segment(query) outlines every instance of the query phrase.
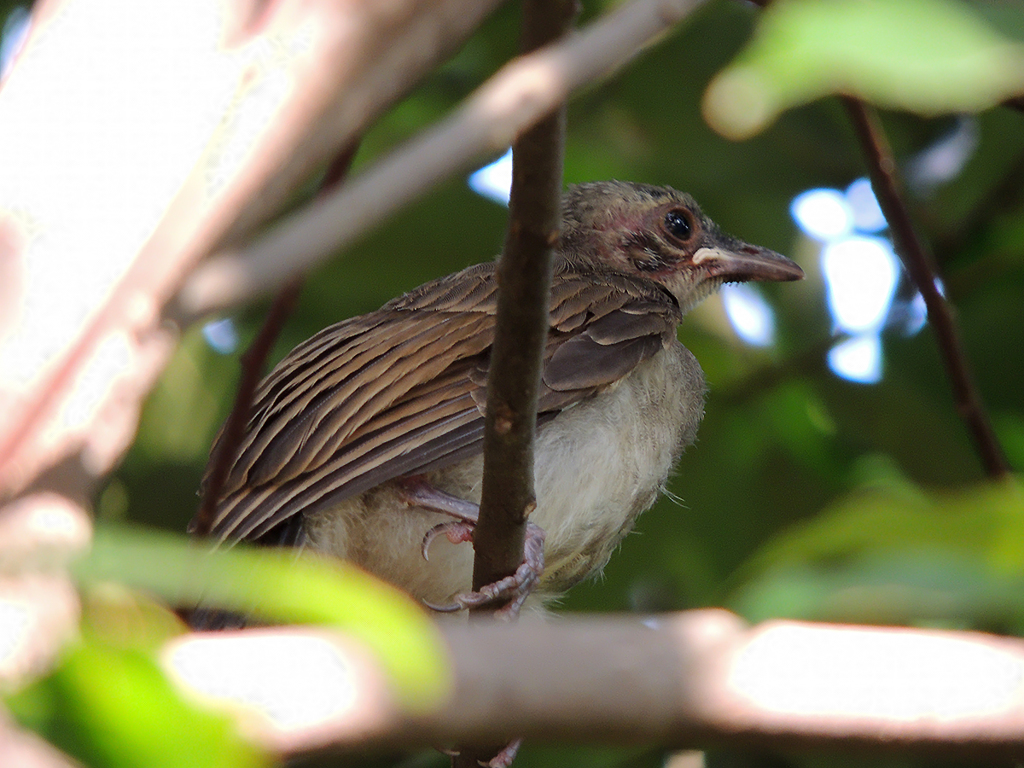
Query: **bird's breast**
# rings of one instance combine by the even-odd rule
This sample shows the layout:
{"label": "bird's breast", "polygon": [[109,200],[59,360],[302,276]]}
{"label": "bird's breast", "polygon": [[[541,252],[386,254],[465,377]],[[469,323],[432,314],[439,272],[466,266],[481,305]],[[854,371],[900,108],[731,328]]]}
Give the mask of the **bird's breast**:
{"label": "bird's breast", "polygon": [[[693,441],[703,413],[705,386],[703,374],[694,356],[680,344],[674,343],[641,364],[614,385],[565,410],[539,427],[535,449],[535,487],[538,505],[530,519],[546,531],[545,568],[534,603],[557,596],[587,576],[602,569],[637,517],[655,501],[681,451]],[[450,519],[443,515],[408,507],[394,483],[387,483],[306,521],[312,547],[351,560],[419,597],[440,605],[471,586],[473,551],[467,544],[451,544],[441,536],[431,547],[429,563],[420,556],[420,545],[427,530]],[[480,499],[482,459],[480,455],[428,474],[428,481],[440,490],[478,504]]]}
{"label": "bird's breast", "polygon": [[536,489],[538,506],[532,518],[547,534],[546,553],[547,565],[540,589],[557,594],[604,566],[623,537],[631,530],[637,516],[655,502],[682,450],[693,442],[704,410],[705,380],[697,360],[678,341],[640,365],[617,384],[559,414],[539,430],[536,447]]}

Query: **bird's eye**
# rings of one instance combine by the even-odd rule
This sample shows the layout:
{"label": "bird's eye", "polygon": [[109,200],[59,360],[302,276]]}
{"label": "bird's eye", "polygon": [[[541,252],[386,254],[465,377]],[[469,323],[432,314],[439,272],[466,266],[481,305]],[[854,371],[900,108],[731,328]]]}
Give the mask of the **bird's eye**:
{"label": "bird's eye", "polygon": [[680,210],[672,210],[667,213],[665,217],[664,224],[667,232],[675,238],[681,241],[687,241],[692,233],[692,227],[688,214]]}

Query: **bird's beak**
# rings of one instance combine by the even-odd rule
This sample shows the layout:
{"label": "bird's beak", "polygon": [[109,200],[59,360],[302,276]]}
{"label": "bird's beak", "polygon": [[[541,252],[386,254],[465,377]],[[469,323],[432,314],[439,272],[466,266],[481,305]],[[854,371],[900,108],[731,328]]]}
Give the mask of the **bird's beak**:
{"label": "bird's beak", "polygon": [[722,278],[724,282],[769,281],[791,281],[803,279],[805,273],[795,262],[771,250],[730,238],[725,244],[721,242],[699,248],[692,258],[693,265],[702,264],[708,271],[709,276]]}

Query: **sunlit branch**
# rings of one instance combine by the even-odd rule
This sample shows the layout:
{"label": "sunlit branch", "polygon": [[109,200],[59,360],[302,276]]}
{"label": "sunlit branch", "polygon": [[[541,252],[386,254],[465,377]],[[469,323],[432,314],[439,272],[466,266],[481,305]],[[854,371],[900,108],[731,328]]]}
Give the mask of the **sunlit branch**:
{"label": "sunlit branch", "polygon": [[632,0],[564,41],[523,57],[507,65],[479,89],[454,115],[421,136],[331,197],[287,219],[251,246],[222,254],[201,268],[180,292],[178,312],[184,317],[192,318],[238,304],[268,292],[294,274],[305,272],[380,223],[383,219],[443,179],[468,168],[471,162],[504,149],[523,131],[562,102],[573,91],[611,73],[638,53],[651,39],[682,20],[702,4],[702,0]]}
{"label": "sunlit branch", "polygon": [[[654,743],[678,748],[719,745],[763,749],[854,748],[888,754],[940,754],[976,759],[1024,757],[1024,642],[980,633],[833,625],[776,621],[750,628],[725,611],[711,610],[642,618],[608,617],[441,626],[449,647],[455,687],[452,697],[429,715],[413,715],[399,710],[379,668],[369,667],[365,651],[346,652],[339,642],[339,662],[323,672],[311,669],[289,689],[302,692],[303,722],[260,728],[259,737],[285,755],[328,745],[363,751],[369,747],[500,743],[516,735],[539,741],[616,744]],[[289,701],[260,695],[262,664],[245,656],[247,632],[201,637],[204,642],[226,644],[217,654],[247,669],[238,696],[273,701],[274,711],[287,718]],[[338,670],[349,670],[348,696],[318,695],[327,680],[337,689]],[[309,701],[331,703],[316,719],[309,716]],[[310,630],[272,630],[282,638],[310,635]],[[221,681],[201,681],[229,692]],[[288,652],[275,644],[277,656]]]}

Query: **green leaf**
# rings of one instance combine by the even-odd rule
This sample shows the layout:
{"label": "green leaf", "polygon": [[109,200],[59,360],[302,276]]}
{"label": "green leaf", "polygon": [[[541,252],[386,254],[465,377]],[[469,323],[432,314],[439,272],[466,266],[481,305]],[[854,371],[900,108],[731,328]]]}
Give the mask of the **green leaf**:
{"label": "green leaf", "polygon": [[980,559],[946,549],[921,550],[861,556],[839,565],[817,564],[789,566],[773,571],[737,590],[730,601],[730,607],[752,622],[781,617],[806,620],[879,624],[940,624],[957,628],[999,628],[1007,632],[1024,630],[1024,578],[996,574]]}
{"label": "green leaf", "polygon": [[320,624],[340,629],[364,642],[378,657],[391,677],[398,700],[415,712],[430,710],[449,693],[450,679],[444,646],[436,627],[423,610],[401,592],[350,564],[284,550],[250,549],[239,546],[227,551],[211,552],[181,536],[110,526],[97,529],[91,552],[74,566],[73,574],[85,583],[114,581],[154,592],[176,605],[190,606],[202,603],[272,621]]}
{"label": "green leaf", "polygon": [[272,763],[266,754],[239,736],[231,719],[188,704],[165,676],[151,655],[136,649],[113,647],[88,635],[71,647],[53,672],[4,700],[17,720],[91,768],[146,766],[153,768],[254,768]]}
{"label": "green leaf", "polygon": [[755,621],[774,616],[835,620],[886,621],[942,620],[948,623],[966,622],[972,626],[1002,621],[1019,625],[1024,619],[1024,493],[1015,482],[988,484],[957,494],[926,494],[905,482],[889,480],[882,486],[854,493],[816,517],[771,540],[742,568],[739,588],[733,592],[732,606]]}
{"label": "green leaf", "polygon": [[978,112],[1024,90],[1024,46],[1003,35],[962,3],[949,0],[776,0],[763,12],[754,37],[730,65],[714,78],[705,94],[703,109],[708,123],[722,135],[735,139],[748,138],[767,127],[783,110],[832,93],[854,95],[884,106],[930,115],[952,112]]}

